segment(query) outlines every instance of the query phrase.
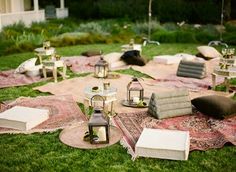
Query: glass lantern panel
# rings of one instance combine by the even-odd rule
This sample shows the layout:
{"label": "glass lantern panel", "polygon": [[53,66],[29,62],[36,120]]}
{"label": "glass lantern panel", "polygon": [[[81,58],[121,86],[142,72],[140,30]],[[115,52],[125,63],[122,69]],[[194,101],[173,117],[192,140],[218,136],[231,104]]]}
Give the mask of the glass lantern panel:
{"label": "glass lantern panel", "polygon": [[95,126],[97,127],[93,126],[92,128],[93,132],[93,135],[98,137],[99,138],[95,141],[99,142],[103,142],[107,140],[106,133],[106,127],[104,126]]}
{"label": "glass lantern panel", "polygon": [[96,66],[96,73],[97,77],[105,77],[105,71],[104,66]]}
{"label": "glass lantern panel", "polygon": [[131,102],[136,103],[138,103],[141,99],[142,101],[141,92],[139,91],[129,91],[130,95],[129,97]]}

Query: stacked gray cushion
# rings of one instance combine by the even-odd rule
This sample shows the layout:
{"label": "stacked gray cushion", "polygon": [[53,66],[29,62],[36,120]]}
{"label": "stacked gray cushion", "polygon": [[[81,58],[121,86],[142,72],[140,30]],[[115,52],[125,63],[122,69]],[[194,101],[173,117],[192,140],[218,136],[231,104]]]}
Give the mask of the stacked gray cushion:
{"label": "stacked gray cushion", "polygon": [[168,92],[156,93],[152,93],[148,108],[148,113],[156,118],[160,119],[178,116],[180,116],[193,113],[192,112],[192,107],[191,102],[189,98],[189,93],[187,90],[183,89],[176,89],[178,90]]}
{"label": "stacked gray cushion", "polygon": [[205,62],[192,61],[182,60],[181,60],[179,64],[177,72],[177,76],[187,77],[196,78],[202,79],[202,78],[206,77],[206,67]]}

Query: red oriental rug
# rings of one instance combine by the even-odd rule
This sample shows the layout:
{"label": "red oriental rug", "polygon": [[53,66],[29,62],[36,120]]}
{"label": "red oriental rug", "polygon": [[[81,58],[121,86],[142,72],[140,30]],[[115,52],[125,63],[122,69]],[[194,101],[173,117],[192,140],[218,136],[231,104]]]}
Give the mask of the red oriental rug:
{"label": "red oriental rug", "polygon": [[75,101],[73,99],[71,95],[65,95],[63,96],[41,96],[34,98],[19,98],[13,102],[8,104],[5,106],[5,110],[14,106],[19,105],[17,106],[22,106],[36,108],[48,109],[49,111],[49,119],[40,124],[34,128],[28,131],[21,131],[13,129],[7,128],[0,128],[0,133],[31,133],[36,132],[53,131],[77,124],[88,120],[87,119],[86,117],[82,112]]}
{"label": "red oriental rug", "polygon": [[234,145],[236,145],[236,116],[226,119],[222,120],[218,120],[204,115],[199,112],[194,112],[194,115],[189,115],[171,118],[159,120],[152,117],[147,114],[147,112],[141,112],[139,113],[121,113],[114,117],[113,123],[117,126],[122,130],[124,135],[121,144],[127,148],[129,153],[134,157],[134,151],[135,145],[144,127],[145,128],[153,128],[164,129],[188,131],[190,132],[190,151],[195,150],[207,150],[213,148],[219,148],[223,147],[226,142],[230,142]]}
{"label": "red oriental rug", "polygon": [[4,88],[8,87],[19,86],[28,85],[33,83],[38,82],[45,80],[46,79],[39,77],[41,76],[33,77],[29,77],[23,74],[16,74],[15,75],[14,70],[9,70],[7,71],[0,71],[0,88]]}

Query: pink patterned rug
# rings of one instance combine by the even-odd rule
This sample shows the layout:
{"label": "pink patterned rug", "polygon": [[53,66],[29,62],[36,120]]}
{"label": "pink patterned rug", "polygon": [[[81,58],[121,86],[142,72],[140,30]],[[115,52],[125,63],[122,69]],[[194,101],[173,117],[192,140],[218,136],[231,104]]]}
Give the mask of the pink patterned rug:
{"label": "pink patterned rug", "polygon": [[17,86],[27,85],[37,82],[43,81],[44,79],[39,76],[37,77],[29,77],[23,74],[14,74],[14,70],[9,70],[7,71],[0,71],[0,88],[3,88]]}
{"label": "pink patterned rug", "polygon": [[[132,68],[148,75],[155,79],[147,84],[165,88],[186,88],[190,91],[195,91],[207,90],[209,86],[212,86],[212,79],[211,74],[214,70],[214,67],[218,65],[219,61],[219,59],[212,59],[214,60],[207,61],[205,62],[207,67],[207,74],[206,78],[200,79],[184,77],[180,77],[176,75],[177,70],[178,68],[178,64],[167,65],[158,63],[153,60],[148,62],[145,66],[139,67],[141,66],[132,66]],[[224,77],[218,77],[216,81],[216,84],[220,84],[224,81]]]}
{"label": "pink patterned rug", "polygon": [[[212,85],[210,77],[202,79],[189,78],[183,77],[179,77],[174,74],[170,74],[166,79],[155,79],[148,84],[153,85],[168,88],[185,88],[189,90],[190,91],[195,91],[206,90]],[[218,81],[217,83],[219,83]],[[222,83],[222,80],[221,81]]]}
{"label": "pink patterned rug", "polygon": [[11,103],[7,104],[9,106],[5,106],[5,109],[8,108],[18,105],[19,106],[23,106],[35,108],[49,109],[49,119],[30,130],[26,132],[7,128],[0,128],[0,133],[30,133],[37,132],[52,131],[69,126],[87,121],[87,119],[71,96],[69,95],[66,95],[62,96],[41,96],[34,98],[18,98],[18,99]]}
{"label": "pink patterned rug", "polygon": [[144,127],[145,128],[153,128],[164,129],[190,131],[190,151],[195,150],[207,150],[213,148],[219,148],[223,147],[226,142],[230,142],[236,146],[236,116],[226,119],[222,120],[218,120],[204,115],[199,112],[194,112],[194,115],[189,115],[172,118],[165,119],[161,120],[156,119],[148,115],[146,110],[146,112],[134,113],[121,113],[114,117],[113,122],[117,126],[123,131],[124,135],[122,142],[123,145],[128,148],[129,153],[134,156],[134,151],[135,145]]}
{"label": "pink patterned rug", "polygon": [[93,56],[89,57],[83,56],[75,56],[71,57],[64,57],[62,58],[65,62],[68,67],[69,67],[72,72],[77,73],[81,73],[92,72],[94,71],[94,67],[97,62],[100,58],[100,56]]}

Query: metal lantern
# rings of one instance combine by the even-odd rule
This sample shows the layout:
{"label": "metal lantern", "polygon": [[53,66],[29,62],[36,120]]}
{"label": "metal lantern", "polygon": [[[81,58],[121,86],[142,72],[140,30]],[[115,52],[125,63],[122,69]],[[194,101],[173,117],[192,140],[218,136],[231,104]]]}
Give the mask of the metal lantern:
{"label": "metal lantern", "polygon": [[[89,132],[90,142],[92,144],[96,144],[109,143],[109,137],[110,133],[109,124],[109,119],[104,116],[103,110],[99,107],[94,107],[94,111],[90,118],[90,119],[88,123]],[[91,104],[97,98],[101,97],[100,95],[96,95],[91,98]]]}
{"label": "metal lantern", "polygon": [[107,67],[109,66],[107,61],[104,60],[102,56],[99,61],[95,64],[95,67],[94,76],[98,78],[105,78],[107,77],[109,68]]}
{"label": "metal lantern", "polygon": [[137,104],[141,101],[143,101],[144,97],[144,90],[141,84],[138,80],[137,78],[133,78],[131,82],[129,82],[129,84],[127,86],[127,100],[130,105],[133,104]]}

